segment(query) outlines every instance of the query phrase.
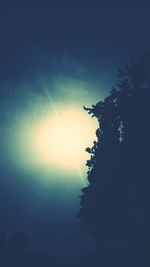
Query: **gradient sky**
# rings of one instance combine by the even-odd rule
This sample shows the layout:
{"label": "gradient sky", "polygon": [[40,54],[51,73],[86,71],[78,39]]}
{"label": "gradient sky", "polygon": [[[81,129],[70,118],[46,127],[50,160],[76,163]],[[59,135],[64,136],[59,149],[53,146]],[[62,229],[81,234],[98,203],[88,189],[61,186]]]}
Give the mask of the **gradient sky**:
{"label": "gradient sky", "polygon": [[[76,173],[69,179],[70,174],[65,173],[60,180],[60,173],[49,173],[47,169],[35,170],[22,169],[14,155],[17,151],[17,143],[14,138],[20,124],[40,118],[46,114],[48,107],[48,94],[55,105],[69,106],[71,104],[82,108],[83,105],[89,106],[104,98],[109,92],[116,79],[116,69],[127,63],[130,56],[139,55],[149,52],[150,42],[149,28],[150,22],[148,1],[141,1],[141,5],[136,1],[101,1],[96,5],[58,4],[46,6],[34,5],[30,0],[30,6],[5,7],[0,9],[0,105],[1,130],[0,135],[1,150],[0,210],[1,214],[0,227],[9,232],[16,230],[26,231],[39,244],[49,247],[51,242],[57,244],[57,240],[64,240],[80,231],[76,215],[79,205],[79,199],[81,184],[77,182]],[[45,182],[49,174],[55,182]],[[58,245],[54,245],[53,249],[59,251]],[[78,243],[72,246],[80,247]],[[81,246],[85,242],[80,240]],[[67,241],[69,246],[72,241]],[[68,182],[64,182],[66,178]]]}

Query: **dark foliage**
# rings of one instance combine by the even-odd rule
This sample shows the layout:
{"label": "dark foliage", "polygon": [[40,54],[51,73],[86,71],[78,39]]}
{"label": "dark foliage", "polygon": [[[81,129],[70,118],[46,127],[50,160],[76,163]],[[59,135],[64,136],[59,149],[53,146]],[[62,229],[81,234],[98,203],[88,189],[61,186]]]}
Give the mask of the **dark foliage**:
{"label": "dark foliage", "polygon": [[0,231],[0,267],[85,267],[83,266],[90,267],[95,262],[96,258],[96,253],[90,253],[89,255],[83,254],[83,255],[74,251],[74,253],[71,258],[69,254],[69,253],[63,256],[56,255],[43,249],[38,250],[33,247],[30,246],[28,236],[23,232],[16,232],[10,235],[4,231]]}
{"label": "dark foliage", "polygon": [[[34,250],[34,248],[29,248],[29,242],[28,237],[25,233],[21,232],[16,232],[11,235],[7,235],[5,231],[0,231],[0,266],[3,267],[35,267],[33,266],[40,267],[60,267],[58,266],[67,267],[72,265],[68,263],[66,258],[66,260],[55,256],[50,256],[47,252],[39,250],[40,251]],[[73,264],[72,267],[74,266]]]}
{"label": "dark foliage", "polygon": [[150,114],[150,54],[140,58],[132,58],[129,64],[122,70],[118,69],[118,82],[111,92],[110,96],[90,108],[85,108],[89,114],[98,119],[99,123],[99,127],[96,133],[97,139],[92,148],[87,148],[87,152],[91,154],[91,159],[87,161],[88,171],[88,179],[89,185],[82,189],[81,202],[81,207],[79,213],[82,231],[92,235],[100,249],[100,261],[103,266],[150,266],[150,169],[149,164],[150,124],[149,118]]}

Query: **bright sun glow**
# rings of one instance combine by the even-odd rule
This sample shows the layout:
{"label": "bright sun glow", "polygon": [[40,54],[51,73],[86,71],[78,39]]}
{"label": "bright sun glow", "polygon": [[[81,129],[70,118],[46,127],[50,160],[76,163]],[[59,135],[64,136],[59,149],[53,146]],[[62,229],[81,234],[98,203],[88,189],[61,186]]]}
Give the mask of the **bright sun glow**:
{"label": "bright sun glow", "polygon": [[[48,109],[42,114],[41,109],[39,113],[35,110],[30,110],[18,116],[18,125],[17,123],[14,133],[11,137],[9,144],[9,154],[13,163],[22,170],[26,172],[48,173],[48,177],[55,173],[55,177],[61,173],[63,177],[71,177],[70,174],[78,174],[83,185],[85,182],[83,177],[86,171],[86,162],[91,156],[84,150],[88,147],[92,147],[96,137],[95,132],[98,127],[97,120],[92,118],[79,106],[69,106],[67,107],[55,105],[55,107]],[[40,104],[38,107],[40,110]]]}
{"label": "bright sun glow", "polygon": [[34,137],[34,148],[37,154],[40,156],[41,160],[48,164],[57,166],[62,168],[69,169],[79,168],[83,164],[84,164],[87,158],[87,153],[85,152],[85,148],[91,145],[95,138],[95,130],[96,126],[94,121],[88,115],[81,112],[75,109],[69,109],[52,116],[47,120],[42,122],[37,129],[37,132]]}

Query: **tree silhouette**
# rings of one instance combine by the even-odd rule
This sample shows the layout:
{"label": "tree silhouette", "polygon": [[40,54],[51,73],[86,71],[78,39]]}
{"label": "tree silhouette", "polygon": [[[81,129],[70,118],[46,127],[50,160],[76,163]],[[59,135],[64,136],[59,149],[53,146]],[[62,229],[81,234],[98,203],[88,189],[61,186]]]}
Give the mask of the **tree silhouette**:
{"label": "tree silhouette", "polygon": [[92,148],[86,148],[87,152],[91,154],[91,159],[87,162],[88,170],[87,177],[89,182],[88,186],[82,189],[81,204],[79,215],[81,223],[81,229],[85,232],[93,236],[96,241],[103,252],[103,267],[105,261],[106,266],[149,266],[150,262],[149,256],[150,244],[150,192],[149,145],[150,129],[149,125],[150,103],[150,55],[146,55],[138,59],[133,57],[125,69],[118,69],[118,82],[108,97],[89,108],[84,108],[89,114],[98,119],[99,123],[99,127],[96,132],[97,139]]}

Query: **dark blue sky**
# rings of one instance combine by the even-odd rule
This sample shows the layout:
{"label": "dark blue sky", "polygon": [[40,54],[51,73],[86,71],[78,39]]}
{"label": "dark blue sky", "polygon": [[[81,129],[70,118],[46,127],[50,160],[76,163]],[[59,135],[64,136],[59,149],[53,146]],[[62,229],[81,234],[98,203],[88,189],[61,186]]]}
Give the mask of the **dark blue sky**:
{"label": "dark blue sky", "polygon": [[[0,228],[11,231],[17,228],[29,231],[29,235],[34,231],[34,238],[37,233],[36,240],[44,239],[48,232],[55,239],[55,229],[60,229],[60,238],[65,235],[68,228],[67,236],[68,235],[77,231],[75,213],[79,204],[78,198],[79,192],[79,188],[67,194],[65,199],[61,191],[69,189],[60,186],[56,188],[48,188],[40,193],[39,187],[35,187],[33,174],[29,176],[11,165],[9,160],[9,156],[5,150],[5,135],[11,132],[13,121],[11,114],[21,113],[26,106],[25,103],[29,100],[31,95],[41,94],[39,87],[39,81],[52,84],[59,76],[59,83],[61,83],[62,77],[68,77],[74,81],[85,82],[88,87],[89,94],[95,94],[97,98],[93,97],[94,101],[99,101],[100,96],[106,95],[110,90],[115,80],[117,68],[123,66],[127,63],[129,57],[135,55],[139,56],[150,51],[150,37],[149,33],[150,17],[149,15],[150,5],[148,1],[108,1],[98,1],[98,4],[70,4],[61,3],[47,6],[35,4],[30,0],[30,6],[5,7],[0,8],[0,62],[1,116],[1,141],[3,149],[1,155],[1,200],[0,209],[1,215]],[[48,88],[55,98],[55,86]],[[56,201],[56,191],[60,193],[60,199]],[[61,226],[58,223],[60,217],[62,218],[62,222]],[[59,206],[64,200],[63,207]],[[21,176],[23,177],[22,182],[19,181]],[[42,233],[37,234],[40,228]],[[74,213],[69,212],[74,208]],[[56,241],[59,236],[57,231]],[[22,210],[23,214],[18,216]],[[53,191],[55,194],[48,194]],[[41,198],[39,202],[39,194]],[[47,238],[45,243],[48,243]]]}
{"label": "dark blue sky", "polygon": [[30,6],[26,7],[9,7],[1,8],[0,15],[0,31],[1,35],[0,52],[0,72],[1,80],[8,79],[33,79],[39,72],[44,74],[50,70],[50,57],[59,57],[64,53],[70,54],[78,58],[81,62],[89,67],[92,74],[99,75],[106,72],[110,75],[117,66],[124,64],[129,56],[134,55],[141,54],[149,51],[150,40],[149,33],[149,6],[148,1],[98,1],[99,3],[95,5],[71,4],[51,4],[45,7],[38,4],[34,5],[31,0]]}

